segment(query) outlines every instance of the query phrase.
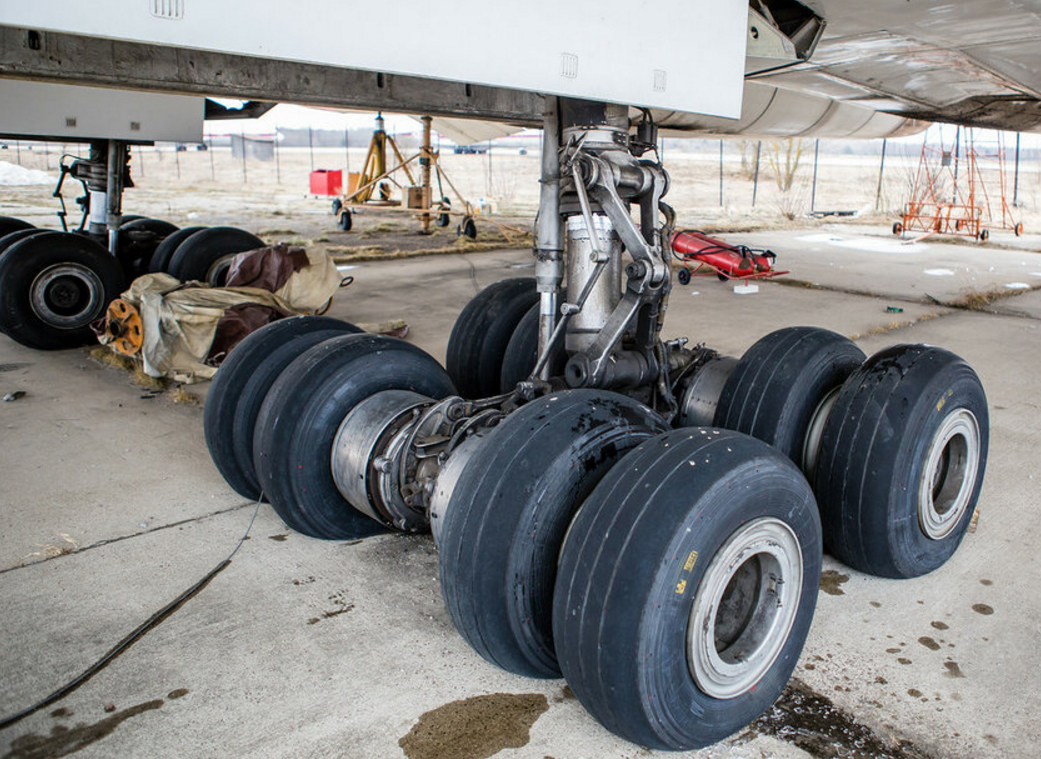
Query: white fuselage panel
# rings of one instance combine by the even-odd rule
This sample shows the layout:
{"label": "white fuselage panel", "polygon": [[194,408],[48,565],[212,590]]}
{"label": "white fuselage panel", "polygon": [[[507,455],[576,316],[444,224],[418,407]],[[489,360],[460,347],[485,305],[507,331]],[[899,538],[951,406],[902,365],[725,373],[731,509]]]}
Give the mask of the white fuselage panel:
{"label": "white fuselage panel", "polygon": [[452,0],[438,4],[423,0],[385,0],[380,3],[316,0],[6,0],[0,3],[0,24],[164,45],[440,79],[735,118],[740,116],[748,17],[747,0],[619,0],[577,1],[541,0],[504,4],[488,0]]}
{"label": "white fuselage panel", "polygon": [[202,138],[205,101],[203,97],[152,93],[0,78],[0,135],[34,137],[73,141],[96,139],[113,139],[145,142],[162,141],[185,142],[200,142]]}

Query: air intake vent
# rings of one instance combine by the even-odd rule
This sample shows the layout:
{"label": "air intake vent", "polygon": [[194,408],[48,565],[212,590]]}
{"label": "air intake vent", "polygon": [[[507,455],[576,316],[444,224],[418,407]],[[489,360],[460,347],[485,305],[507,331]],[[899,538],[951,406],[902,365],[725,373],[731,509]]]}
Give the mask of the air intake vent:
{"label": "air intake vent", "polygon": [[148,0],[152,17],[172,20],[179,20],[183,18],[185,0]]}

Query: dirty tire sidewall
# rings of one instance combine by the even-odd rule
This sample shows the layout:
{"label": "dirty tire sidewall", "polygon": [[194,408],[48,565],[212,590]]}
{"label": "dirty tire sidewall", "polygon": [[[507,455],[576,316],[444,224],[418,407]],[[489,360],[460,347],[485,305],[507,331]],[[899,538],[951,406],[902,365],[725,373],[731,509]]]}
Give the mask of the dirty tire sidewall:
{"label": "dirty tire sidewall", "polygon": [[528,379],[538,359],[539,323],[540,306],[536,302],[524,315],[515,328],[504,351],[500,375],[500,393],[511,392],[518,383]]}
{"label": "dirty tire sidewall", "polygon": [[[177,226],[164,220],[149,218],[141,218],[122,224],[119,229],[119,239],[118,256],[128,282],[141,275],[149,272],[151,260],[162,241],[179,230]],[[150,232],[148,241],[132,241],[129,235],[136,232]]]}
{"label": "dirty tire sidewall", "polygon": [[0,255],[10,247],[16,243],[31,236],[45,233],[51,230],[43,230],[36,228],[27,228],[21,230],[15,231],[0,237]]}
{"label": "dirty tire sidewall", "polygon": [[207,395],[204,411],[204,435],[213,462],[230,487],[245,498],[258,499],[261,494],[252,459],[254,424],[264,397],[277,377],[292,360],[317,343],[340,334],[361,332],[358,328],[346,322],[324,317],[299,316],[279,320],[256,330],[235,346],[217,371]]}
{"label": "dirty tire sidewall", "polygon": [[507,347],[519,323],[539,298],[534,278],[512,278],[497,282],[485,288],[467,303],[456,320],[449,338],[446,357],[446,367],[462,397],[473,399],[493,396],[500,392],[503,362]]}
{"label": "dirty tire sidewall", "polygon": [[197,232],[208,228],[204,226],[194,226],[182,228],[172,233],[163,240],[156,249],[149,262],[148,269],[149,273],[168,273],[170,260],[180,244]]}
{"label": "dirty tire sidewall", "polygon": [[211,267],[221,258],[238,253],[265,247],[265,243],[259,238],[244,230],[232,227],[212,227],[193,234],[179,244],[172,256],[168,268],[169,273],[183,282],[195,280],[206,282]]}
{"label": "dirty tire sidewall", "polygon": [[[821,567],[820,523],[809,485],[793,463],[762,442],[736,432],[683,427],[640,444],[610,470],[580,509],[563,550],[554,593],[553,628],[558,659],[568,684],[585,707],[608,730],[639,745],[657,749],[686,750],[708,746],[741,729],[770,707],[785,687],[796,664],[813,618]],[[688,662],[686,629],[698,585],[722,544],[743,524],[765,515],[784,522],[799,539],[804,575],[793,624],[776,659],[753,688],[731,699],[710,698],[695,684]]]}
{"label": "dirty tire sidewall", "polygon": [[615,393],[596,390],[573,390],[538,399],[517,410],[491,431],[466,466],[454,488],[443,521],[439,550],[440,579],[444,601],[459,632],[485,659],[517,675],[546,678],[559,676],[552,635],[553,588],[560,549],[573,515],[603,475],[625,453],[644,440],[667,429],[663,419],[643,404]]}
{"label": "dirty tire sidewall", "polygon": [[[97,339],[87,322],[102,317],[110,301],[118,297],[124,286],[123,273],[116,259],[90,238],[70,233],[44,232],[30,235],[16,242],[0,254],[0,329],[11,338],[28,347],[44,350],[57,350],[96,343]],[[101,290],[91,312],[83,315],[84,324],[71,328],[58,327],[43,320],[33,308],[30,294],[35,280],[47,270],[65,264],[71,264],[91,272],[100,283]]]}
{"label": "dirty tire sidewall", "polygon": [[454,386],[442,367],[421,349],[397,339],[367,334],[338,336],[318,344],[298,356],[275,380],[261,405],[254,432],[254,464],[259,483],[274,509],[291,528],[310,536],[327,539],[350,539],[384,532],[384,526],[350,506],[337,489],[331,470],[331,454],[335,436],[344,417],[358,403],[376,392],[393,389],[409,390],[435,399],[454,394]]}
{"label": "dirty tire sidewall", "polygon": [[0,238],[1,238],[14,232],[35,229],[34,225],[19,218],[8,216],[0,216]]}
{"label": "dirty tire sidewall", "polygon": [[840,385],[867,358],[862,350],[846,337],[826,329],[811,327],[790,327],[768,334],[755,343],[742,357],[726,382],[717,406],[714,425],[748,434],[776,447],[798,465],[802,465],[803,443],[815,412],[826,395]]}
{"label": "dirty tire sidewall", "polygon": [[[989,417],[986,397],[978,377],[963,359],[944,349],[923,345],[897,345],[875,354],[844,383],[823,432],[820,456],[815,474],[815,488],[822,515],[826,549],[838,559],[860,571],[884,577],[903,578],[919,576],[935,570],[954,554],[970,525],[984,478],[989,441]],[[953,530],[943,539],[929,539],[920,527],[918,516],[919,483],[926,465],[925,457],[936,430],[954,409],[965,408],[975,416],[979,433],[979,460],[968,504]]]}

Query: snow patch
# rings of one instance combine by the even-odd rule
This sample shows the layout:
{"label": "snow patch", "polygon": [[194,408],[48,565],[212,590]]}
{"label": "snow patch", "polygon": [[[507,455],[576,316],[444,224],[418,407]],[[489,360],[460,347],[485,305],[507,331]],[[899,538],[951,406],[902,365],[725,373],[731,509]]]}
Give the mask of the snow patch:
{"label": "snow patch", "polygon": [[832,246],[853,249],[868,252],[891,254],[905,254],[922,252],[928,249],[928,245],[906,242],[896,239],[864,237],[853,237],[849,238],[838,235],[826,233],[815,233],[795,238],[800,242],[819,243],[825,243]]}
{"label": "snow patch", "polygon": [[0,161],[0,186],[45,185],[52,185],[56,184],[56,179],[46,172],[26,168],[8,162]]}

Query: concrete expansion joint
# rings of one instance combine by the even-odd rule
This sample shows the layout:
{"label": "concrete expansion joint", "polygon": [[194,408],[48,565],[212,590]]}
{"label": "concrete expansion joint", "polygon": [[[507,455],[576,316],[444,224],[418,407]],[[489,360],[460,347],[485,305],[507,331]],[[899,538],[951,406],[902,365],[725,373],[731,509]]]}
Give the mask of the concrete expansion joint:
{"label": "concrete expansion joint", "polygon": [[191,518],[156,526],[130,534],[104,539],[76,549],[6,567],[0,569],[0,575],[34,566],[61,558],[77,555],[89,550],[162,531],[172,528],[201,522],[217,516],[234,512],[257,505],[255,501],[248,501],[227,508],[221,509]]}

